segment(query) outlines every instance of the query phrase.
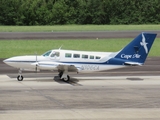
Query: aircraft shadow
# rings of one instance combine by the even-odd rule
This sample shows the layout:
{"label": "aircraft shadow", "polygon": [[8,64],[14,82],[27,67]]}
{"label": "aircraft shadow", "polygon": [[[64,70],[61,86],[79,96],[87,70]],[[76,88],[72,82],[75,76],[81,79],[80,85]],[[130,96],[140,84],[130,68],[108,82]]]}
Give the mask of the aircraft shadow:
{"label": "aircraft shadow", "polygon": [[126,78],[127,80],[136,81],[143,81],[145,79],[139,78]]}
{"label": "aircraft shadow", "polygon": [[[43,82],[53,82],[54,81],[60,84],[69,84],[73,86],[83,86],[77,82],[79,82],[79,80],[75,78],[70,78],[70,81],[66,82],[65,82],[58,77],[60,76],[54,76],[54,78],[53,79],[49,78],[43,78],[45,79],[41,78],[43,79],[38,79],[38,77],[32,76],[27,77],[29,76],[25,76],[24,80],[25,81],[30,81]],[[16,75],[6,75],[11,78],[16,78]],[[37,79],[30,80],[26,80],[25,78],[31,78],[32,77]]]}
{"label": "aircraft shadow", "polygon": [[59,76],[55,76],[53,80],[58,83],[61,84],[69,84],[73,86],[83,86],[77,82],[79,82],[79,80],[75,78],[69,78],[71,79],[67,82],[63,82],[65,81],[61,80]]}

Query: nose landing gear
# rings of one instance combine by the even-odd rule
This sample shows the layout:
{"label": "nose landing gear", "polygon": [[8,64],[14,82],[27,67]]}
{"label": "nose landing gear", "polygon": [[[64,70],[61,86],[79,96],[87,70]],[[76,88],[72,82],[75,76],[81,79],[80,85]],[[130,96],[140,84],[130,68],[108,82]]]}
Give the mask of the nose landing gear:
{"label": "nose landing gear", "polygon": [[22,75],[18,75],[17,78],[18,81],[23,81],[23,76]]}
{"label": "nose landing gear", "polygon": [[23,76],[20,74],[22,74],[22,70],[20,69],[18,74],[19,74],[17,77],[18,82],[19,81],[23,81]]}

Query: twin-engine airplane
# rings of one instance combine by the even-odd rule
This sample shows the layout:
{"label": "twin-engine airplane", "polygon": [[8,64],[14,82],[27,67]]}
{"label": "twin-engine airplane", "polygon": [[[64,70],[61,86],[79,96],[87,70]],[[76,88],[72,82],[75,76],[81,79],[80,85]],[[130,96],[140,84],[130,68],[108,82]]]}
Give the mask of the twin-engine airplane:
{"label": "twin-engine airplane", "polygon": [[44,70],[58,70],[60,79],[61,79],[66,82],[70,80],[70,78],[68,74],[69,71],[74,71],[78,73],[83,72],[94,72],[107,70],[120,68],[128,66],[139,66],[143,65],[149,52],[152,45],[155,39],[157,34],[153,33],[146,33],[144,32],[139,35],[125,47],[121,50],[117,52],[99,52],[79,51],[67,50],[57,49],[51,50],[39,56],[20,56],[14,57],[4,60],[4,64],[5,63],[11,66],[19,69],[19,74],[17,78],[18,82],[23,80],[22,71],[25,70],[37,71]]}

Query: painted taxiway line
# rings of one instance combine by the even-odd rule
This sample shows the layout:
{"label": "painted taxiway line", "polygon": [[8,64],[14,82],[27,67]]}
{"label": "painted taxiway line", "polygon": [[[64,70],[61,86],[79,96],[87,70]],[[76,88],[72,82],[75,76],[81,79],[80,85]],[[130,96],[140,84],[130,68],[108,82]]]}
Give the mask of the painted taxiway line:
{"label": "painted taxiway line", "polygon": [[43,119],[62,120],[80,120],[78,119],[85,120],[94,120],[111,119],[115,120],[126,119],[124,120],[134,119],[138,120],[145,119],[156,119],[158,120],[160,117],[160,109],[145,109],[141,108],[143,109],[61,109],[55,110],[57,109],[51,110],[38,110],[34,111],[34,110],[11,111],[0,112],[0,119],[3,120],[9,119],[11,118],[15,120],[19,120],[21,119],[25,120],[32,119],[38,119],[45,120]]}

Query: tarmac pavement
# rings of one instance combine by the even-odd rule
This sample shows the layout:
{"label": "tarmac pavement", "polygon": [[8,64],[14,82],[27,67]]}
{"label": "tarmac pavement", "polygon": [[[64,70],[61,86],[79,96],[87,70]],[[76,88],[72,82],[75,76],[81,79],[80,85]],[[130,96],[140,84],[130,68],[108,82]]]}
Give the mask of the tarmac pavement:
{"label": "tarmac pavement", "polygon": [[23,82],[18,82],[15,78],[11,78],[6,75],[0,75],[0,120],[22,120],[50,120],[48,119],[56,120],[104,120],[108,119],[115,120],[135,120],[144,120],[148,119],[159,120],[160,118],[160,93],[159,95],[160,87],[160,76],[124,76],[112,77],[114,76],[106,77],[95,77],[93,80],[93,77],[75,77],[71,79],[71,82],[76,84],[66,83],[55,78],[54,81],[52,77],[46,77],[26,78]]}

